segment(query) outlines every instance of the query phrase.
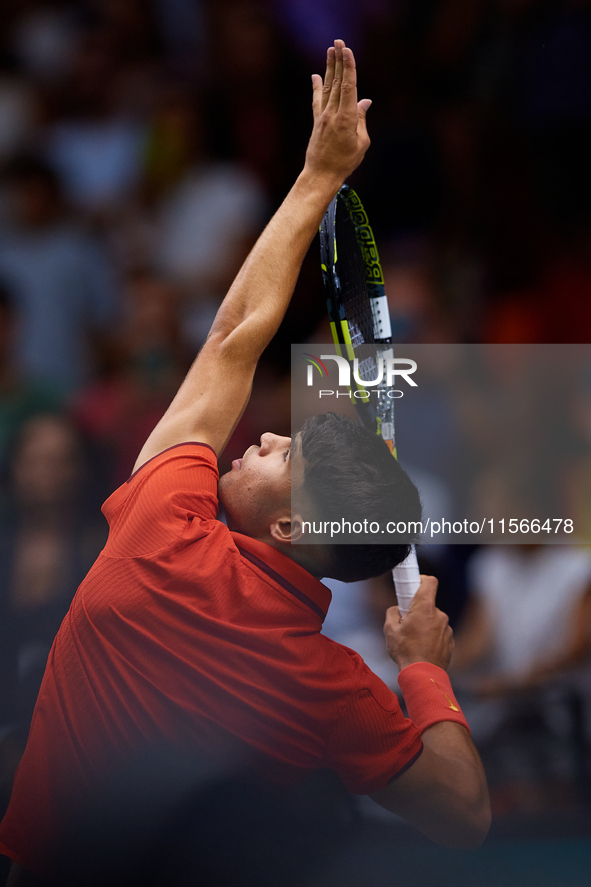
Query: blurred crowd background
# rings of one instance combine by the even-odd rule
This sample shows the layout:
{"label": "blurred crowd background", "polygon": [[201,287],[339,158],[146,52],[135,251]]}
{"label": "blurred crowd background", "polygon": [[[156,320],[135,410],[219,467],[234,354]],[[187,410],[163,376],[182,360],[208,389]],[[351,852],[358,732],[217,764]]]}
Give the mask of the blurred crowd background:
{"label": "blurred crowd background", "polygon": [[[420,343],[566,343],[591,341],[591,8],[589,0],[212,0],[5,0],[0,4],[0,808],[6,803],[49,647],[77,586],[103,545],[106,529],[99,505],[129,474],[143,441],[162,414],[205,336],[218,305],[249,249],[302,166],[311,124],[311,72],[323,72],[326,46],[341,36],[357,53],[360,96],[374,99],[368,118],[373,147],[352,182],[363,196],[380,248],[396,341]],[[591,560],[580,548],[550,553],[543,549],[486,552],[465,547],[427,553],[426,563],[442,575],[442,600],[461,636],[462,619],[481,644],[459,644],[468,700],[495,704],[482,719],[482,744],[493,749],[489,763],[498,811],[575,803],[588,778],[588,729],[582,668],[589,652]],[[289,343],[328,340],[317,255],[311,250],[283,327],[261,361],[252,400],[221,463],[222,470],[265,430],[290,434]],[[379,644],[379,617],[393,590],[379,583],[343,595],[333,629],[336,638],[366,628],[372,645]],[[520,578],[520,608],[502,599],[508,567]],[[569,602],[549,656],[546,647],[558,618],[550,603],[558,595]],[[580,414],[582,433],[589,434],[591,375]],[[547,692],[553,693],[562,715],[547,719]],[[513,751],[499,753],[498,729]],[[587,462],[578,489],[591,484]],[[436,416],[426,430],[437,435]]]}

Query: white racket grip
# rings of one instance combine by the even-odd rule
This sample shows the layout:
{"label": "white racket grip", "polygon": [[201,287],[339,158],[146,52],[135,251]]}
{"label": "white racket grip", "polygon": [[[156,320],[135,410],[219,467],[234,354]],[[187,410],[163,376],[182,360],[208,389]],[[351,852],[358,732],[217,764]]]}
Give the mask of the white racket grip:
{"label": "white racket grip", "polygon": [[415,548],[413,545],[410,553],[404,561],[392,570],[398,603],[401,617],[406,616],[409,610],[416,592],[420,584],[420,577]]}

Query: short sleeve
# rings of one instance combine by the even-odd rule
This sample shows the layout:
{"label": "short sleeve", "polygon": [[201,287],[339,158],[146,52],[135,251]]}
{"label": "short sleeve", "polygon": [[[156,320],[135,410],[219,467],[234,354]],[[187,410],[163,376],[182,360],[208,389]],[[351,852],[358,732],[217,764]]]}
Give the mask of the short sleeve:
{"label": "short sleeve", "polygon": [[418,728],[402,714],[397,696],[364,665],[366,686],[353,692],[347,702],[331,735],[326,748],[326,766],[336,771],[349,791],[355,794],[370,794],[383,788],[395,777],[413,763],[423,750]]}
{"label": "short sleeve", "polygon": [[101,508],[111,528],[104,554],[114,557],[130,557],[146,555],[165,548],[177,539],[183,539],[195,523],[215,520],[218,512],[217,483],[219,477],[215,453],[207,444],[185,443],[167,449],[146,463],[107,499]]}

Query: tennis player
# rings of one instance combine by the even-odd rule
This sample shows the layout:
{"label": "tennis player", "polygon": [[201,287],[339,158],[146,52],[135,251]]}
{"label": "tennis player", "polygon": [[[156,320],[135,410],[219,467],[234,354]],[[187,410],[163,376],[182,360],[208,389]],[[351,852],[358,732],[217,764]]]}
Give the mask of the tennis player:
{"label": "tennis player", "polygon": [[[339,39],[328,51],[325,77],[313,76],[314,126],[301,175],[249,255],[218,312],[208,338],[171,405],[141,450],[132,476],[102,506],[110,527],[109,541],[76,595],[52,649],[8,811],[0,829],[0,850],[13,860],[10,885],[51,878],[54,847],[63,845],[65,816],[79,810],[115,760],[153,743],[207,755],[218,764],[238,761],[261,782],[289,785],[317,768],[333,768],[352,793],[371,795],[379,804],[402,816],[435,841],[455,847],[479,845],[490,827],[486,779],[446,673],[454,641],[446,616],[435,608],[436,579],[424,577],[409,615],[401,622],[397,607],[388,611],[385,626],[387,649],[397,664],[410,718],[403,717],[397,699],[354,653],[319,633],[331,594],[318,578],[326,574],[352,579],[384,572],[406,556],[407,546],[350,546],[358,551],[321,552],[290,544],[301,532],[301,520],[291,512],[291,492],[321,511],[322,503],[314,499],[314,480],[327,472],[352,500],[369,480],[355,463],[372,462],[382,441],[355,425],[333,416],[313,421],[294,441],[266,432],[218,483],[217,460],[247,403],[257,360],[284,317],[304,256],[333,195],[361,161],[370,143],[365,126],[369,100],[357,100],[355,60],[350,49]],[[390,510],[397,492],[418,504],[416,491],[388,452],[384,472],[364,500]],[[228,525],[216,520],[219,499],[224,506]]]}

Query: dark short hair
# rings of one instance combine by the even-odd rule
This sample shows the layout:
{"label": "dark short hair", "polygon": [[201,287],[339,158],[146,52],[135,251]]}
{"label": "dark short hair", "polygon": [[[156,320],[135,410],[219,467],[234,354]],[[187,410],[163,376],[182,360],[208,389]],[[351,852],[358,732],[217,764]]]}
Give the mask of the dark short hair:
{"label": "dark short hair", "polygon": [[[392,454],[381,437],[346,417],[331,412],[308,419],[302,427],[301,438],[304,462],[303,501],[309,502],[315,521],[374,522],[380,526],[379,536],[383,538],[382,530],[389,524],[413,523],[421,521],[422,509],[418,490]],[[412,543],[418,541],[414,526],[411,531],[399,536],[388,533],[388,540],[376,544],[371,534],[340,534],[338,544],[328,536],[314,535],[314,543],[321,542],[328,553],[328,566],[325,575],[347,582],[378,576],[402,562],[408,554]],[[312,558],[315,545],[306,545]]]}

